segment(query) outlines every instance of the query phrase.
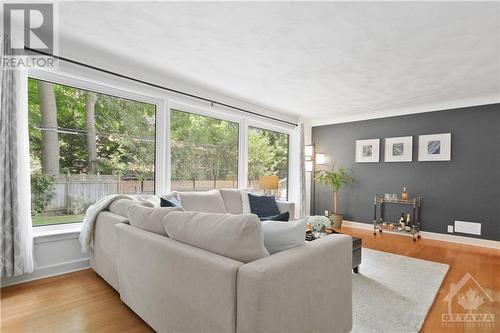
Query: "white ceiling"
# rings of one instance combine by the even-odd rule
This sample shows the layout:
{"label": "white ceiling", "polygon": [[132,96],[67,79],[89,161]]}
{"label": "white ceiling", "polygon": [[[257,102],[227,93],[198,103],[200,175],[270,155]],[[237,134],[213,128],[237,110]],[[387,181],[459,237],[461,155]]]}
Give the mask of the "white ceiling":
{"label": "white ceiling", "polygon": [[153,69],[158,74],[171,76],[273,109],[308,118],[317,123],[341,121],[496,102],[500,102],[500,2],[387,2],[383,3],[353,2],[275,2],[271,3],[225,2],[161,2],[61,2],[59,20],[62,52],[75,54],[79,47],[86,50],[86,57],[106,58],[110,65],[121,59],[145,71]]}

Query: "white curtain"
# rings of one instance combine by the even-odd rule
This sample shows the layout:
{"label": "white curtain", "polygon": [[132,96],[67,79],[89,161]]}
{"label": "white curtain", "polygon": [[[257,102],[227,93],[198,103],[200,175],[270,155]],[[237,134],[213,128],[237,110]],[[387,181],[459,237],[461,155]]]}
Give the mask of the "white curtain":
{"label": "white curtain", "polygon": [[[14,276],[33,272],[33,247],[31,213],[30,175],[28,129],[26,98],[26,80],[23,72],[5,68],[4,63],[0,62],[0,192],[0,277]],[[10,49],[10,39],[5,35],[1,37],[0,57],[11,56]]]}

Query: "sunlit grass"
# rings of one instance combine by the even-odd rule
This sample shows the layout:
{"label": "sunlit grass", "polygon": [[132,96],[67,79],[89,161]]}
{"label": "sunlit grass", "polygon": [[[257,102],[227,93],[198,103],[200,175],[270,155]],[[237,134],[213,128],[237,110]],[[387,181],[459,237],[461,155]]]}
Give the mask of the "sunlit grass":
{"label": "sunlit grass", "polygon": [[33,226],[49,225],[54,224],[60,224],[80,222],[82,221],[85,215],[81,214],[82,215],[56,215],[52,216],[48,215],[33,216],[32,218]]}

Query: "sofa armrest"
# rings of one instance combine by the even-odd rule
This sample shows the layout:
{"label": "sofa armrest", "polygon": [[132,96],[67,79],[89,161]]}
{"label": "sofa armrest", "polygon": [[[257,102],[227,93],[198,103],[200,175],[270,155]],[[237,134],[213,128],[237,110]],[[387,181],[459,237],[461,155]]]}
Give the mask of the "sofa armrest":
{"label": "sofa armrest", "polygon": [[276,200],[277,205],[280,212],[281,213],[289,212],[290,218],[290,219],[294,219],[295,213],[295,205],[293,202],[283,201]]}
{"label": "sofa armrest", "polygon": [[241,266],[238,273],[237,288],[237,332],[349,332],[352,328],[352,275],[351,271],[352,249],[352,241],[350,236],[334,234],[305,244],[261,259]]}
{"label": "sofa armrest", "polygon": [[107,211],[103,211],[98,214],[95,222],[94,239],[94,248],[90,255],[90,265],[94,271],[98,274],[115,289],[119,291],[117,264],[117,249],[114,225],[121,223],[128,223],[128,218]]}
{"label": "sofa armrest", "polygon": [[167,237],[142,230],[129,225],[122,224],[115,227],[118,245],[118,268],[121,299],[154,329],[158,332],[234,332],[236,325],[236,284],[237,272],[242,263],[171,239]]}

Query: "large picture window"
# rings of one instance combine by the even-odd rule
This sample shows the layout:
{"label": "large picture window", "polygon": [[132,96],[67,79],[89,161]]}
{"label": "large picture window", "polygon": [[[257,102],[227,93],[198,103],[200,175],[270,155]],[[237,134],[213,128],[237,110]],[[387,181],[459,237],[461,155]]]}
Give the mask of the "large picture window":
{"label": "large picture window", "polygon": [[238,148],[239,128],[237,123],[185,112],[177,110],[171,110],[171,190],[186,191],[199,191],[223,188],[238,188]]}
{"label": "large picture window", "polygon": [[99,199],[110,194],[154,193],[155,155],[155,105],[107,95],[58,84],[33,79],[29,79],[28,86],[29,130],[31,165],[32,211],[34,226],[82,221],[86,208]]}
{"label": "large picture window", "polygon": [[286,200],[288,196],[288,163],[289,141],[289,135],[287,134],[268,130],[254,127],[249,127],[248,134],[248,187],[256,192],[272,194],[282,200]]}

